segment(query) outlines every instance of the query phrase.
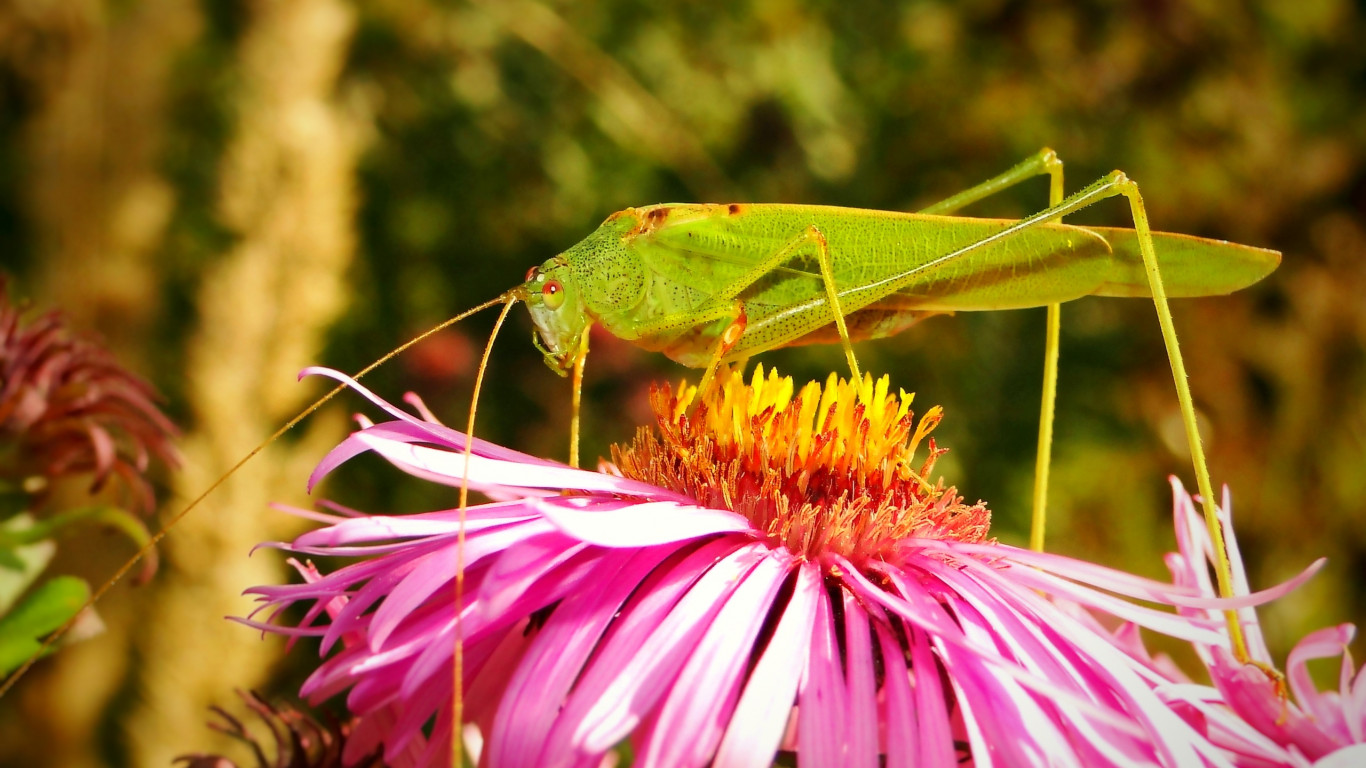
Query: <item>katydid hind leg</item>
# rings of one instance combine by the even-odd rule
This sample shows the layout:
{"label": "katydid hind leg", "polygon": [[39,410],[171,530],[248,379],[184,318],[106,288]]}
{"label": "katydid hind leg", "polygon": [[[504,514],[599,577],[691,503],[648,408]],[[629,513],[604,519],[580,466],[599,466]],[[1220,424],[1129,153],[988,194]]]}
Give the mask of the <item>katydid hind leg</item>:
{"label": "katydid hind leg", "polygon": [[[1114,173],[1119,177],[1116,191],[1128,200],[1171,368],[1194,467],[1205,518],[1214,552],[1215,567],[1220,597],[1233,597],[1233,576],[1218,515],[1213,491],[1186,372],[1161,276],[1145,207],[1137,185],[1119,172]],[[1224,613],[1235,658],[1245,663],[1250,660],[1246,641],[1236,611],[1230,609]]]}
{"label": "katydid hind leg", "polygon": [[[982,240],[907,271],[893,283],[897,289],[913,282],[926,272],[933,272],[975,250],[1010,237],[1033,226],[1054,221],[1104,199],[1121,195],[1127,199],[1172,372],[1207,524],[1215,552],[1216,572],[1220,596],[1227,598],[1233,596],[1232,575],[1215,506],[1212,486],[1197,426],[1193,402],[1162,279],[1146,211],[1137,185],[1120,171],[1114,171],[1052,207],[1026,218]],[[1234,611],[1228,611],[1226,618],[1235,656],[1242,662],[1249,658],[1243,633]]]}
{"label": "katydid hind leg", "polygon": [[[1120,171],[1113,171],[1065,199],[1059,204],[1021,220],[985,238],[916,266],[877,284],[879,297],[916,284],[973,252],[1008,239],[1032,227],[1053,222],[1105,199],[1123,195],[1127,200],[1169,359],[1207,523],[1215,550],[1216,570],[1221,597],[1232,597],[1232,575],[1214,502],[1213,491],[1196,423],[1194,408],[1182,358],[1164,288],[1146,212],[1136,184]],[[1244,661],[1248,658],[1244,636],[1234,613],[1230,611],[1226,618],[1236,657]]]}
{"label": "katydid hind leg", "polygon": [[[1056,405],[1061,317],[1061,303],[1051,303],[1046,308],[1046,335],[1039,425],[1036,455],[1036,468],[1032,504],[1030,547],[1036,551],[1043,551],[1046,528],[1048,488],[1051,468],[1051,451]],[[1049,167],[1050,181],[1050,208],[1061,204],[1063,197],[1063,168],[1061,160],[1053,155],[1054,164]]]}
{"label": "katydid hind leg", "polygon": [[[1097,181],[1052,207],[1006,226],[985,237],[949,251],[874,282],[841,287],[837,292],[840,305],[852,312],[857,312],[903,291],[931,283],[956,267],[958,262],[977,251],[997,246],[1024,231],[1042,224],[1047,224],[1101,200],[1118,195],[1117,185],[1124,177],[1117,172]],[[833,322],[829,299],[813,297],[802,305],[788,308],[782,316],[786,328],[801,330],[788,337],[769,339],[765,346],[753,348],[760,351],[794,341]],[[706,309],[675,314],[649,323],[637,329],[641,335],[699,327],[702,323],[728,316],[725,306],[714,303]],[[754,351],[742,342],[737,351],[744,353]],[[760,275],[754,275],[745,285],[752,284]],[[770,257],[763,266],[778,261]],[[760,272],[760,267],[754,267],[749,274]],[[775,256],[784,255],[782,248]]]}

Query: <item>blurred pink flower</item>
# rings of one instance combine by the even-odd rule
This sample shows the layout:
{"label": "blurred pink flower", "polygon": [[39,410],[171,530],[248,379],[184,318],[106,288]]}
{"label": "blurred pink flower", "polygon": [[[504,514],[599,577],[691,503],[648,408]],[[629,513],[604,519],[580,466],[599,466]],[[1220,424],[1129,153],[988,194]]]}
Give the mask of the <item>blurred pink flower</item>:
{"label": "blurred pink flower", "polygon": [[[814,766],[1227,764],[1227,755],[1166,703],[1147,660],[1126,653],[1082,608],[1207,646],[1220,642],[1217,618],[1176,614],[1136,604],[1125,597],[1172,605],[1210,605],[1196,586],[1160,583],[1059,556],[1029,552],[985,539],[989,515],[983,505],[965,505],[953,489],[926,480],[940,451],[929,438],[927,459],[916,469],[911,456],[940,418],[936,408],[916,426],[907,395],[888,396],[886,383],[811,385],[794,398],[790,380],[756,374],[752,387],[734,378],[690,415],[691,392],[655,394],[660,433],[644,431],[601,472],[580,471],[474,439],[469,485],[494,500],[464,512],[466,592],[458,626],[451,598],[460,514],[457,509],[403,516],[365,515],[330,504],[336,515],[295,511],[329,523],[287,545],[295,553],[356,559],[326,576],[299,564],[308,583],[252,589],[275,615],[297,603],[307,608],[299,626],[274,631],[322,638],[323,661],[301,692],[314,701],[342,693],[394,765],[444,765],[450,757],[453,641],[459,630],[465,644],[463,711],[483,735],[482,766],[592,766],[628,738],[640,766],[769,766],[781,752]],[[440,425],[414,400],[420,419],[349,383],[397,420],[362,427],[320,463],[313,482],[361,452],[373,451],[416,478],[455,487],[462,482],[466,436]],[[347,746],[359,757],[376,744],[353,736]],[[1294,582],[1255,597],[1267,600],[1293,587]]]}
{"label": "blurred pink flower", "polygon": [[249,765],[261,768],[383,768],[378,752],[358,760],[344,761],[345,745],[352,731],[351,726],[328,717],[320,719],[287,703],[271,702],[255,692],[237,691],[246,709],[254,713],[270,734],[269,739],[256,734],[245,720],[235,717],[223,708],[215,706],[210,709],[220,720],[210,723],[209,727],[247,746],[255,763],[239,763],[224,754],[192,753],[177,757],[173,764],[187,768],[244,768]]}
{"label": "blurred pink flower", "polygon": [[125,370],[104,347],[70,335],[59,313],[52,312],[25,323],[22,310],[8,302],[5,280],[0,279],[0,476],[27,490],[42,493],[48,482],[60,476],[94,474],[92,491],[97,490],[112,477],[119,477],[135,497],[133,505],[151,511],[154,506],[153,489],[145,476],[152,455],[173,467],[178,464],[178,454],[171,442],[178,431],[155,404],[156,394],[149,384]]}
{"label": "blurred pink flower", "polygon": [[[1181,691],[1196,724],[1203,720],[1212,738],[1240,757],[1240,765],[1366,766],[1366,672],[1356,671],[1347,647],[1355,633],[1355,626],[1345,624],[1313,632],[1298,643],[1287,658],[1287,675],[1281,677],[1266,646],[1255,610],[1246,606],[1237,612],[1246,638],[1251,663],[1240,663],[1232,653],[1226,627],[1220,625],[1217,643],[1197,642],[1195,648],[1208,669],[1214,688],[1190,686]],[[1213,549],[1203,517],[1178,481],[1173,480],[1178,551],[1166,559],[1175,581],[1212,597],[1217,592],[1209,576]],[[1236,596],[1248,595],[1248,581],[1231,524],[1230,500],[1226,490],[1219,513],[1227,551],[1232,563]],[[1307,671],[1307,661],[1340,655],[1339,691],[1319,691]],[[1219,609],[1182,609],[1193,618],[1223,619]]]}

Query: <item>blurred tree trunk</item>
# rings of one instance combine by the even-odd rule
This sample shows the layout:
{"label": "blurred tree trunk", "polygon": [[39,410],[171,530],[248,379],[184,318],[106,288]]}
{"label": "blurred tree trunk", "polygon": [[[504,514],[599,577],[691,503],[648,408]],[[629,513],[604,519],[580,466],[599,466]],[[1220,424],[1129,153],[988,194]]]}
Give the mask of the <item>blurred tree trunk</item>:
{"label": "blurred tree trunk", "polygon": [[199,33],[200,19],[195,5],[171,0],[154,0],[132,5],[78,0],[61,3],[24,3],[16,15],[27,28],[25,39],[42,105],[26,130],[26,151],[30,213],[36,233],[39,258],[36,280],[43,303],[61,307],[76,328],[96,329],[127,365],[145,369],[146,360],[137,359],[160,306],[160,283],[153,260],[175,204],[175,193],[158,168],[165,135],[167,85],[174,63]]}
{"label": "blurred tree trunk", "polygon": [[[156,258],[162,253],[179,193],[161,171],[171,124],[167,97],[179,62],[206,34],[200,5],[173,0],[126,3],[72,0],[24,3],[0,10],[0,60],[22,80],[33,105],[22,126],[26,214],[35,244],[35,303],[62,308],[75,328],[95,330],[130,366],[163,383],[182,378],[186,408],[195,420],[182,441],[186,467],[173,483],[178,498],[166,507],[177,512],[300,408],[313,388],[298,386],[295,373],[318,359],[325,332],[347,302],[344,281],[355,250],[355,164],[368,120],[334,101],[355,24],[354,9],[340,0],[258,0],[245,9],[234,63],[233,134],[222,157],[195,158],[202,165],[218,164],[217,219],[236,239],[202,279],[196,305],[200,325],[188,339],[183,370],[147,371],[148,364],[171,358],[154,345],[179,334],[159,332],[165,276]],[[206,728],[210,705],[237,706],[233,689],[263,686],[279,647],[223,619],[251,611],[243,589],[288,578],[277,556],[246,557],[256,543],[289,535],[297,524],[266,505],[281,500],[303,501],[303,477],[342,431],[341,418],[315,419],[304,439],[272,447],[177,528],[162,546],[163,571],[152,587],[121,594],[98,607],[111,626],[104,637],[66,649],[40,671],[44,684],[23,686],[22,717],[4,724],[0,763],[73,766],[106,764],[109,733],[125,745],[131,765],[168,765],[177,754],[212,749],[233,753]],[[97,543],[87,551],[70,550],[96,581],[107,576],[128,550]]]}
{"label": "blurred tree trunk", "polygon": [[[33,235],[33,275],[26,295],[38,306],[61,308],[73,328],[97,333],[124,363],[150,379],[163,381],[179,372],[149,372],[146,350],[161,308],[161,284],[155,259],[175,204],[175,192],[158,168],[166,136],[167,91],[175,62],[201,33],[199,6],[177,0],[149,0],[135,4],[69,0],[65,2],[22,2],[0,7],[0,58],[28,98],[17,135],[25,218]],[[0,764],[78,766],[106,764],[98,750],[99,720],[129,666],[129,595],[123,591],[97,608],[110,627],[104,636],[63,650],[34,674],[6,710]],[[130,551],[124,543],[100,536],[64,543],[60,557],[92,580],[105,578]]]}
{"label": "blurred tree trunk", "polygon": [[[183,441],[188,465],[176,483],[182,502],[203,490],[305,404],[304,395],[315,388],[298,386],[295,373],[318,360],[325,330],[346,306],[345,275],[354,253],[355,169],[363,122],[333,102],[354,25],[354,11],[340,0],[262,0],[252,3],[238,53],[242,87],[236,132],[222,161],[219,217],[240,239],[203,280],[199,300],[200,326],[189,343],[187,396],[196,417],[196,430]],[[166,765],[177,755],[209,745],[204,722],[209,705],[231,702],[233,688],[259,687],[265,682],[277,645],[258,641],[251,631],[223,622],[223,615],[245,616],[252,606],[240,593],[247,587],[285,579],[278,556],[245,557],[258,542],[286,534],[294,524],[267,504],[291,498],[302,503],[303,482],[312,464],[339,435],[343,424],[339,419],[320,422],[299,445],[275,444],[181,524],[164,549],[168,570],[136,642],[136,702],[125,724],[133,765]]]}

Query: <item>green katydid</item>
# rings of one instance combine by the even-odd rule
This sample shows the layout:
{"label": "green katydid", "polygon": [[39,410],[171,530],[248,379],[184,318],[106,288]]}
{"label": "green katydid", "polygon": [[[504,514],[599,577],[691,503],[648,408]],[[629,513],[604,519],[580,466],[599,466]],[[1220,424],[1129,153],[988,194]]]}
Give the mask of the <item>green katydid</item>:
{"label": "green katydid", "polygon": [[[841,342],[853,374],[859,373],[851,342],[893,335],[931,314],[1050,305],[1049,360],[1056,360],[1057,303],[1085,296],[1153,296],[1173,370],[1211,534],[1222,553],[1222,539],[1212,507],[1212,492],[1194,423],[1194,412],[1163,286],[1165,280],[1174,296],[1222,295],[1250,285],[1276,269],[1278,252],[1182,235],[1151,233],[1136,185],[1117,171],[1062,201],[1061,162],[1047,149],[1007,172],[916,214],[806,205],[724,204],[665,204],[619,211],[581,242],[529,271],[524,284],[446,321],[396,349],[356,374],[357,379],[426,337],[490,306],[504,305],[494,335],[514,302],[526,302],[536,328],[534,340],[557,373],[575,372],[572,434],[577,435],[578,398],[590,324],[689,366],[706,368],[699,390],[704,389],[719,365],[784,345]],[[1052,207],[1018,222],[943,215],[1029,177],[1046,173],[1052,177]],[[89,600],[96,601],[190,511],[247,461],[341,390],[338,386],[264,441],[176,515]],[[1135,229],[1066,226],[1057,222],[1063,216],[1116,194],[1129,198]],[[1051,429],[1051,387],[1045,383],[1043,430]],[[1240,629],[1229,619],[1236,652],[1245,659]],[[1230,580],[1226,560],[1218,572],[1222,592],[1228,596]],[[491,336],[475,382],[475,403],[492,342]],[[32,659],[0,686],[2,695],[33,663]],[[1046,439],[1040,438],[1040,468],[1047,471]],[[1036,493],[1036,519],[1041,519],[1041,494]],[[472,434],[475,410],[472,406],[467,431]],[[1160,274],[1154,243],[1161,247]]]}
{"label": "green katydid", "polygon": [[[548,365],[564,374],[574,365],[583,332],[596,323],[611,334],[694,368],[739,359],[781,346],[879,338],[893,335],[930,314],[1033,307],[1089,296],[1151,296],[1134,230],[992,220],[806,205],[758,204],[662,204],[615,213],[586,239],[535,269],[517,297],[527,303]],[[1269,273],[1280,260],[1276,252],[1180,235],[1153,233],[1170,296],[1222,295],[1247,286]]]}
{"label": "green katydid", "polygon": [[[1085,296],[1153,297],[1166,344],[1211,535],[1221,554],[1222,542],[1186,376],[1166,297],[1222,295],[1247,287],[1274,271],[1281,258],[1278,252],[1221,241],[1150,231],[1138,186],[1117,170],[1060,203],[1061,164],[1049,149],[1004,174],[930,209],[949,211],[1037,173],[1052,174],[1054,206],[1020,222],[805,205],[731,204],[662,204],[616,212],[584,240],[529,272],[527,282],[507,296],[527,303],[545,359],[556,372],[576,371],[576,403],[588,328],[596,323],[615,336],[705,371],[699,390],[704,390],[720,365],[780,346],[840,341],[854,377],[860,375],[851,342],[896,334],[928,315],[950,312],[1050,306],[1049,361],[1056,360],[1056,304]],[[1079,227],[1058,223],[1060,217],[1117,194],[1128,198],[1135,228]],[[1044,428],[1051,429],[1051,385],[1045,384]],[[1230,630],[1239,657],[1245,657],[1240,630],[1230,616]],[[1232,595],[1226,561],[1219,572],[1222,595]],[[1047,472],[1047,440],[1041,438],[1040,472]],[[1042,493],[1036,493],[1036,520],[1042,516]]]}

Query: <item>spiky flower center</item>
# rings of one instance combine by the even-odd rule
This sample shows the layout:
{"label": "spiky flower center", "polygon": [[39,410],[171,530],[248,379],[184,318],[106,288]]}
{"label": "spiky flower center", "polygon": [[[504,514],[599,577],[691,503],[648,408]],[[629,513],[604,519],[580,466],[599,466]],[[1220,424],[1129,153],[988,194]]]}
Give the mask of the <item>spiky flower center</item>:
{"label": "spiky flower center", "polygon": [[[728,509],[744,515],[776,544],[811,560],[833,552],[857,562],[894,558],[899,545],[910,537],[981,541],[987,537],[991,515],[982,502],[966,506],[954,488],[930,477],[937,458],[945,452],[930,435],[943,416],[937,405],[916,421],[911,410],[912,394],[890,395],[887,376],[850,383],[832,374],[823,387],[812,381],[795,394],[792,380],[771,371],[766,378],[760,365],[747,386],[739,373],[728,376],[689,412],[697,393],[695,387],[681,384],[677,395],[667,385],[651,390],[651,400],[659,429],[642,428],[628,447],[614,446],[611,454],[623,475],[687,494],[703,505]],[[917,464],[914,456],[922,442],[926,443],[925,458]]]}

